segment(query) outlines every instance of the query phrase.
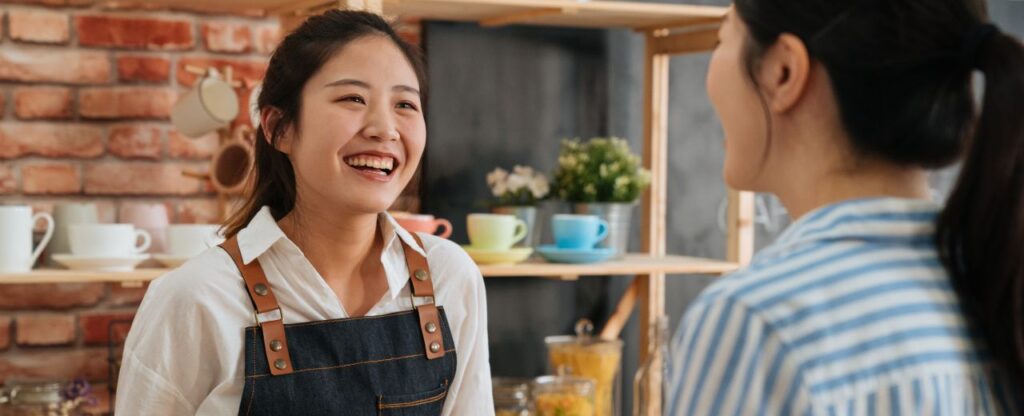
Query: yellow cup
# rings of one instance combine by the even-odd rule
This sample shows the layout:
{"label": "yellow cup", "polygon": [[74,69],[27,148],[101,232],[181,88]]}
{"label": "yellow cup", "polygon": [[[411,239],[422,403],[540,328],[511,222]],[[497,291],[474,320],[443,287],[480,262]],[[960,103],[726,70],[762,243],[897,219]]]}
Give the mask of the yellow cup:
{"label": "yellow cup", "polygon": [[523,220],[511,215],[489,214],[470,214],[467,219],[468,231],[470,242],[473,248],[492,250],[507,250],[526,237],[528,230],[527,225]]}

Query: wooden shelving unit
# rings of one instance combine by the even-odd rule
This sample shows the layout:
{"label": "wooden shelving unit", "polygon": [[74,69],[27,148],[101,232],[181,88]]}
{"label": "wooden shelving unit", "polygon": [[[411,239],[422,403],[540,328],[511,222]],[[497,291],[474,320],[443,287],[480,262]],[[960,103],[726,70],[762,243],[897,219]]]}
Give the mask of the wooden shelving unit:
{"label": "wooden shelving unit", "polygon": [[[582,28],[627,28],[644,34],[646,41],[645,64],[645,126],[643,155],[645,166],[652,171],[652,186],[643,199],[643,255],[630,256],[622,261],[590,266],[573,266],[530,263],[517,266],[487,266],[480,268],[490,277],[531,275],[572,279],[577,276],[619,274],[637,276],[618,310],[632,311],[632,299],[638,299],[640,305],[641,345],[648,345],[647,330],[665,310],[665,274],[717,274],[730,271],[750,261],[753,251],[753,194],[729,191],[727,262],[667,256],[666,239],[668,152],[669,58],[673,55],[710,51],[717,40],[717,27],[727,8],[710,6],[591,0],[587,1],[569,0],[134,0],[152,6],[173,9],[241,11],[279,17],[286,30],[298,24],[308,15],[332,8],[366,10],[397,18],[476,22],[486,27],[520,24]],[[649,403],[650,415],[661,415],[661,381],[656,375],[649,380],[649,395],[643,398]],[[28,276],[0,277],[0,283],[12,283],[17,279],[40,280],[65,278],[86,279],[70,274],[36,272]],[[123,280],[145,280],[150,270],[117,277]],[[648,350],[641,348],[641,361],[646,360]],[[109,0],[92,0],[101,3]]]}
{"label": "wooden shelving unit", "polygon": [[[620,260],[593,264],[576,265],[572,264],[554,264],[536,260],[514,265],[489,265],[479,266],[485,278],[531,277],[548,278],[562,280],[577,280],[582,277],[593,276],[627,276],[655,272],[670,274],[707,274],[716,275],[730,272],[739,268],[738,264],[721,261],[679,256],[654,257],[642,254],[631,254]],[[128,272],[77,271],[53,269],[38,269],[28,273],[10,274],[0,274],[0,284],[61,283],[88,283],[99,282],[137,285],[156,279],[171,270],[160,268],[141,268]]]}

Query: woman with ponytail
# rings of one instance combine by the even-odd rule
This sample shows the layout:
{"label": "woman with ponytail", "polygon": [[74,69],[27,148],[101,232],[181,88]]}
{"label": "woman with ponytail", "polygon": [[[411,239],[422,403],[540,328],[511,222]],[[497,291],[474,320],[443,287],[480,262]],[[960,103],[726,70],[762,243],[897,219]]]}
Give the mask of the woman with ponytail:
{"label": "woman with ponytail", "polygon": [[[713,284],[690,306],[673,341],[666,404],[668,415],[822,414],[1024,415],[1024,47],[990,23],[981,0],[736,0],[722,26],[708,72],[707,89],[725,132],[724,178],[732,188],[776,194],[796,220],[789,229],[742,270]],[[960,177],[944,205],[929,191],[928,170],[962,162]]]}

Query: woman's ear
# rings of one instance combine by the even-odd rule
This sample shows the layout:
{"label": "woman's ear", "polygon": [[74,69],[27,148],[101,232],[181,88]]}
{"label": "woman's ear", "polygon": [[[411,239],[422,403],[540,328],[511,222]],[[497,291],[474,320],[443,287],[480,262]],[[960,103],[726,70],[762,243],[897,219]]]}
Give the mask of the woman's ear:
{"label": "woman's ear", "polygon": [[803,98],[807,89],[811,62],[805,45],[799,37],[788,33],[783,33],[767,52],[764,56],[759,67],[760,84],[764,91],[769,107],[773,112],[782,113],[789,111]]}
{"label": "woman's ear", "polygon": [[262,109],[260,113],[260,127],[263,131],[265,140],[273,147],[280,152],[287,154],[291,153],[291,148],[290,129],[285,129],[282,133],[282,137],[278,138],[276,146],[273,140],[273,133],[281,119],[281,111],[274,107],[269,106]]}

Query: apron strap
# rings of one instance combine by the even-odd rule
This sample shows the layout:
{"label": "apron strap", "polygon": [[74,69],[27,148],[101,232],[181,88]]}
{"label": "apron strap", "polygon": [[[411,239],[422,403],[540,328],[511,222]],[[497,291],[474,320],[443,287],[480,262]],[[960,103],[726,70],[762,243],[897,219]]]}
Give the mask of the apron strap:
{"label": "apron strap", "polygon": [[[420,254],[403,241],[403,246],[410,277],[413,304],[417,312],[420,324],[420,329],[427,359],[432,360],[445,357],[445,350],[440,323],[440,314],[435,302],[432,278],[426,257]],[[416,242],[424,251],[427,251],[419,236],[414,233],[410,233]],[[416,305],[416,298],[427,298],[427,303]]]}
{"label": "apron strap", "polygon": [[262,332],[268,366],[272,375],[279,375],[290,374],[293,370],[287,343],[281,310],[258,259],[254,259],[248,266],[243,262],[236,236],[229,239],[220,245],[230,256],[239,270],[247,288],[248,293],[256,311],[256,320]]}

